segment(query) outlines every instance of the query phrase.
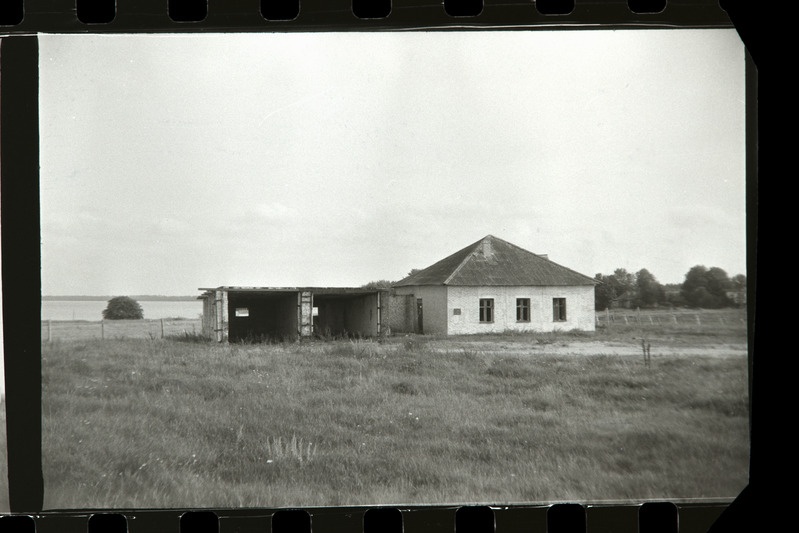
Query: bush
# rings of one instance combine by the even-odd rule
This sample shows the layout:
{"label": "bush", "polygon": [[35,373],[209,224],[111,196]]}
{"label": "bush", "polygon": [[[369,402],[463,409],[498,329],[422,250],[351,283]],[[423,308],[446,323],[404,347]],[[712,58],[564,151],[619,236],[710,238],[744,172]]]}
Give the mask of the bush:
{"label": "bush", "polygon": [[143,312],[140,304],[130,297],[123,296],[119,297],[115,297],[109,300],[106,308],[102,313],[103,318],[107,320],[138,319],[143,319]]}
{"label": "bush", "polygon": [[412,383],[405,381],[400,381],[402,382],[392,384],[391,389],[396,393],[406,395],[417,395],[418,391],[417,387]]}

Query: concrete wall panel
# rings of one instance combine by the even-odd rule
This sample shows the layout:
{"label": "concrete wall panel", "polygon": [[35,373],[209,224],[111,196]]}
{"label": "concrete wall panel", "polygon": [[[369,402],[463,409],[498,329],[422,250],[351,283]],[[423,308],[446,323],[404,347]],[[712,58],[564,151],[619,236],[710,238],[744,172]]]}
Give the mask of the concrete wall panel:
{"label": "concrete wall panel", "polygon": [[416,286],[414,287],[400,287],[395,290],[396,295],[408,298],[408,304],[412,310],[409,330],[418,334],[417,322],[416,299],[422,299],[423,334],[447,334],[448,330],[447,315],[447,286]]}

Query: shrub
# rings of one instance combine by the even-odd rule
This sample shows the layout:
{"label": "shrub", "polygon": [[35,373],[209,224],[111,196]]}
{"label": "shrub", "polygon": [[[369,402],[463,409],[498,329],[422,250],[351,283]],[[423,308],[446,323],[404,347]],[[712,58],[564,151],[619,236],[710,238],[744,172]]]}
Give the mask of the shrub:
{"label": "shrub", "polygon": [[545,345],[551,344],[555,343],[558,339],[558,335],[557,331],[554,331],[550,333],[545,333],[535,336],[535,339],[538,344]]}
{"label": "shrub", "polygon": [[486,370],[487,374],[494,377],[503,378],[529,378],[532,374],[532,370],[523,365],[521,362],[516,359],[501,359],[493,362],[490,367]]}
{"label": "shrub", "polygon": [[122,296],[109,299],[106,309],[103,310],[102,315],[104,319],[109,320],[136,319],[143,319],[143,311],[139,303],[130,297]]}
{"label": "shrub", "polygon": [[415,385],[411,383],[406,381],[401,382],[392,384],[391,389],[396,393],[406,395],[418,395],[418,390]]}

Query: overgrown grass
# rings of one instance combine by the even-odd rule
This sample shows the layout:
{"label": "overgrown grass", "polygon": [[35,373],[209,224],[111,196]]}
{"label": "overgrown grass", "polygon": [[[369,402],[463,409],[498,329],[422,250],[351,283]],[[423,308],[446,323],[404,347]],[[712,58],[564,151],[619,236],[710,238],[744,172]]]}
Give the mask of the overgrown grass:
{"label": "overgrown grass", "polygon": [[172,341],[192,343],[210,343],[211,339],[202,334],[195,331],[189,332],[184,330],[183,332],[176,334],[166,336],[167,339]]}
{"label": "overgrown grass", "polygon": [[573,356],[548,353],[546,342],[527,354],[487,349],[478,341],[410,337],[389,339],[383,343],[361,340],[262,345],[224,345],[166,340],[113,340],[43,344],[43,453],[46,508],[293,506],[420,503],[503,503],[560,500],[734,498],[747,482],[748,456],[747,370],[745,356],[658,357],[647,368],[639,358],[603,355]]}

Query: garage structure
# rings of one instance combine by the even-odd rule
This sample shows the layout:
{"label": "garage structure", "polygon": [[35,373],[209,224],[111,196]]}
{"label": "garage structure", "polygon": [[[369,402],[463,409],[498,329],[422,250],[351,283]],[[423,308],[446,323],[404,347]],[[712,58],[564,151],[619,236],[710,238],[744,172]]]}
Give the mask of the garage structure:
{"label": "garage structure", "polygon": [[203,302],[202,332],[207,337],[220,342],[264,341],[283,341],[320,336],[353,336],[370,337],[381,335],[384,306],[388,304],[387,291],[378,289],[327,287],[293,287],[287,288],[222,286],[215,288],[201,288],[203,294],[199,297]]}

